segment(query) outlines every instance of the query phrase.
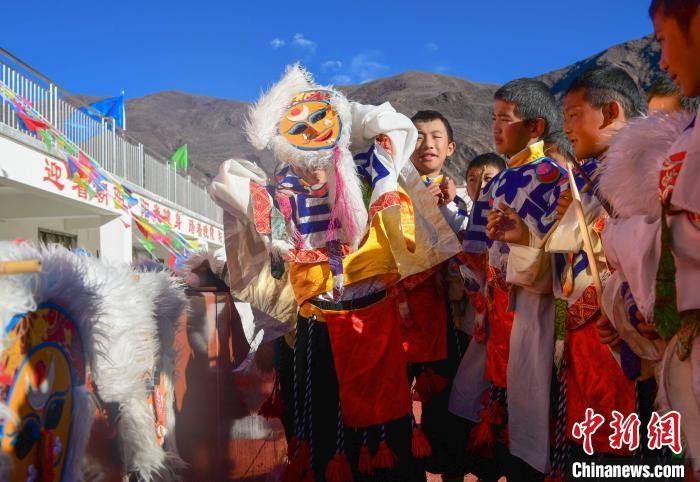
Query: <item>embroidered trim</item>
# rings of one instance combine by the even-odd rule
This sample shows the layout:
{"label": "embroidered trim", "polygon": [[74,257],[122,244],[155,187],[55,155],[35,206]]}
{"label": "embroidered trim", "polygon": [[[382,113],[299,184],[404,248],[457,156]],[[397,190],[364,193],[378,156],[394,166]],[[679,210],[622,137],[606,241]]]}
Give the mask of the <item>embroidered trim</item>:
{"label": "embroidered trim", "polygon": [[374,202],[368,211],[368,222],[372,223],[371,222],[375,214],[389,207],[394,206],[400,206],[401,202],[399,193],[395,191],[391,191],[383,194]]}
{"label": "embroidered trim", "polygon": [[663,205],[667,205],[670,203],[671,197],[686,155],[685,150],[671,155],[664,161],[663,166],[660,172],[659,185],[659,197]]}
{"label": "embroidered trim", "polygon": [[257,232],[261,234],[271,234],[271,223],[272,201],[270,196],[263,186],[260,185],[253,181],[250,181],[251,200],[253,207],[254,223]]}

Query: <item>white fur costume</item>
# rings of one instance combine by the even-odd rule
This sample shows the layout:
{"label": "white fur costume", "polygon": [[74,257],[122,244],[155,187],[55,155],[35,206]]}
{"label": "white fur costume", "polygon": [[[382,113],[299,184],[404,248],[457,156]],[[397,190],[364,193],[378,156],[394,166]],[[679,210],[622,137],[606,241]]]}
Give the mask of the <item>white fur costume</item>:
{"label": "white fur costume", "polygon": [[657,368],[659,387],[657,402],[661,410],[677,410],[682,416],[681,424],[686,443],[686,455],[693,465],[697,478],[700,474],[700,337],[696,336],[690,357],[682,362],[676,355],[677,336],[672,337],[664,353],[660,352],[658,345],[640,337],[630,325],[619,306],[621,302],[619,290],[623,281],[627,282],[639,310],[647,320],[653,320],[656,277],[661,251],[661,204],[659,198],[660,174],[666,161],[681,160],[682,164],[670,200],[670,209],[679,213],[667,216],[671,239],[671,248],[676,266],[677,307],[680,312],[700,309],[700,297],[697,290],[700,285],[700,190],[696,187],[700,177],[700,124],[690,127],[691,119],[681,115],[658,115],[632,122],[615,137],[609,150],[600,183],[600,191],[610,202],[618,217],[610,220],[603,233],[603,242],[609,261],[618,270],[606,287],[604,295],[605,309],[620,333],[641,358],[662,361]]}

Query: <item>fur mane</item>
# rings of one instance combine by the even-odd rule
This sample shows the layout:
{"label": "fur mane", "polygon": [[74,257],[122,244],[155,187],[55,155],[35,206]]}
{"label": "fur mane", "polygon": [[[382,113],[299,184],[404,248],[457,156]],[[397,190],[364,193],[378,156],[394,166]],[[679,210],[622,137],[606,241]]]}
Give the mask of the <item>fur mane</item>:
{"label": "fur mane", "polygon": [[647,215],[658,218],[662,212],[658,196],[659,174],[668,151],[693,118],[687,114],[671,114],[659,113],[632,120],[612,137],[609,148],[601,165],[601,174],[599,184],[600,193],[609,201],[615,213],[622,216]]}

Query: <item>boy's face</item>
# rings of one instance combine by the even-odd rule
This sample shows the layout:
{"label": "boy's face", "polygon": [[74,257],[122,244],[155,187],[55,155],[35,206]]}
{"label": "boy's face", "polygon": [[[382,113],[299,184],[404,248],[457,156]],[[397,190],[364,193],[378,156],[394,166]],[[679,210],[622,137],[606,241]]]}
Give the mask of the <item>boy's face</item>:
{"label": "boy's face", "polygon": [[660,66],[680,88],[684,95],[688,97],[694,97],[700,95],[700,11],[699,6],[690,22],[688,32],[683,31],[675,18],[664,16],[662,12],[658,12],[653,19],[655,34],[661,48]]}
{"label": "boy's face", "polygon": [[516,105],[499,99],[495,99],[494,104],[492,118],[492,133],[495,150],[500,154],[508,156],[513,156],[527,147],[531,139],[531,129],[527,122],[516,114]]}
{"label": "boy's face", "polygon": [[415,122],[418,133],[418,138],[415,150],[411,158],[413,163],[416,168],[422,175],[435,176],[439,175],[447,158],[454,152],[456,146],[454,142],[449,141],[446,128],[442,120],[436,119],[425,122]]}
{"label": "boy's face", "polygon": [[603,128],[605,121],[602,109],[597,109],[592,106],[585,97],[585,93],[580,89],[566,94],[563,102],[564,124],[564,131],[571,141],[577,159],[587,159],[601,155],[606,149],[607,130]]}
{"label": "boy's face", "polygon": [[478,167],[468,169],[466,178],[467,184],[467,194],[473,202],[476,202],[479,195],[479,189],[484,187],[494,177],[501,171],[495,166],[487,165],[482,168]]}

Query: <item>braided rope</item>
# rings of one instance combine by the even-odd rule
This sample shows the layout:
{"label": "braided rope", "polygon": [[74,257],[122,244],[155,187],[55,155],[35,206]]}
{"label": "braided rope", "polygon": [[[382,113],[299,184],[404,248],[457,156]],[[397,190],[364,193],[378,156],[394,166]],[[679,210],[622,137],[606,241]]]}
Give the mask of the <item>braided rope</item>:
{"label": "braided rope", "polygon": [[568,361],[565,355],[562,363],[560,375],[560,386],[558,399],[556,425],[555,430],[555,446],[552,464],[552,473],[557,469],[564,470],[566,462],[568,461],[568,445],[566,442],[566,427],[567,405],[567,389],[568,367]]}
{"label": "braided rope", "polygon": [[339,454],[344,453],[345,449],[344,448],[344,426],[342,418],[340,399],[338,402],[338,416],[337,423],[336,446],[336,452]]}
{"label": "braided rope", "polygon": [[313,466],[313,431],[312,408],[312,346],[315,321],[315,316],[312,315],[308,320],[308,332],[306,356],[306,376],[305,399],[305,414],[304,414],[306,429],[306,435],[309,445],[309,456],[311,465]]}
{"label": "braided rope", "polygon": [[[300,417],[299,385],[297,364],[298,356],[299,334],[299,327],[297,322],[297,330],[294,342],[293,355],[293,383],[294,425],[294,432],[298,439],[301,440],[302,434],[302,427]],[[294,455],[297,455],[298,449],[298,443],[294,451]]]}

